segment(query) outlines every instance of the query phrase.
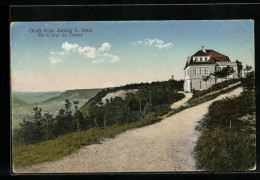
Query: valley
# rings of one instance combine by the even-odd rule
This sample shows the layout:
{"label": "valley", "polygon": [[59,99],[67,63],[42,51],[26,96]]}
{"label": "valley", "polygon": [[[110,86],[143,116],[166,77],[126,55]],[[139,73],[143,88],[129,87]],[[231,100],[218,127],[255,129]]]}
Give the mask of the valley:
{"label": "valley", "polygon": [[68,99],[71,101],[76,100],[80,101],[79,102],[78,107],[82,107],[90,98],[94,97],[97,93],[101,91],[103,89],[81,89],[77,90],[69,90],[62,92],[13,92],[12,95],[12,125],[13,129],[16,129],[20,127],[19,123],[23,122],[23,119],[29,120],[33,120],[33,114],[34,116],[33,108],[37,106],[42,108],[43,113],[47,112],[55,116],[56,116],[61,108],[64,108],[65,100]]}

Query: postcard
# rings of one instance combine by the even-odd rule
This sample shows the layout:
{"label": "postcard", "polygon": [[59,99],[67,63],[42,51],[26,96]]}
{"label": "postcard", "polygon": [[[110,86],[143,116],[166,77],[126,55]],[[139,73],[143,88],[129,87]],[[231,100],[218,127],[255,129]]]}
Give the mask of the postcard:
{"label": "postcard", "polygon": [[97,173],[132,172],[228,171],[251,171],[256,169],[255,87],[254,42],[254,20],[194,20],[190,21],[174,20],[160,21],[87,21],[35,22],[10,22],[11,69],[12,149],[11,153],[13,173],[17,174],[30,173]]}

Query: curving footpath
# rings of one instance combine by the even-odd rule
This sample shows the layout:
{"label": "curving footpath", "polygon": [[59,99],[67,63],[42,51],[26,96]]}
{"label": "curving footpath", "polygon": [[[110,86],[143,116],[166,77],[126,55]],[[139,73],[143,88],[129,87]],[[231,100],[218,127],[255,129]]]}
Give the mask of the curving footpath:
{"label": "curving footpath", "polygon": [[200,133],[195,129],[199,122],[208,111],[208,108],[212,102],[219,100],[225,97],[237,96],[243,91],[240,87],[230,92],[222,95],[221,95],[214,99],[191,108],[189,108],[164,119],[161,121],[152,125],[136,129],[129,130],[119,135],[112,139],[107,139],[102,142],[102,144],[95,144],[83,147],[78,151],[64,158],[50,162],[47,162],[15,170],[16,173],[76,173],[99,172],[156,172],[179,171],[196,171],[196,162],[194,156],[194,149]]}

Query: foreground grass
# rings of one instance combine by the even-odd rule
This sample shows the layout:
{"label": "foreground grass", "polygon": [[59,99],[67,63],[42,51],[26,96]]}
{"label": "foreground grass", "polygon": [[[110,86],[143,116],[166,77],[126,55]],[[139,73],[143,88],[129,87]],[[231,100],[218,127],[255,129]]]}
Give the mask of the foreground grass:
{"label": "foreground grass", "polygon": [[181,106],[177,109],[175,109],[168,113],[167,117],[172,116],[172,115],[189,108],[192,107],[199,105],[203,103],[211,100],[214,99],[220,95],[223,94],[230,92],[236,89],[241,86],[241,84],[237,84],[239,85],[236,85],[232,87],[220,91],[211,95],[207,96],[204,97],[195,101],[194,100],[192,101],[189,100],[187,104],[185,106]]}
{"label": "foreground grass", "polygon": [[[152,124],[161,120],[157,115],[159,114],[151,113],[144,118],[136,122],[128,124],[122,125],[118,124],[110,126],[103,128],[93,128],[80,132],[75,132],[64,135],[57,138],[39,143],[27,145],[19,145],[13,142],[12,151],[12,159],[14,167],[21,167],[42,162],[56,160],[66,156],[76,151],[80,148],[87,145],[98,143],[102,137],[109,138],[114,136],[129,129],[136,128]],[[169,114],[168,116],[174,114],[183,110],[200,104],[209,100],[213,99],[219,95],[233,90],[241,85],[238,85],[220,92],[208,97],[203,98],[198,101],[194,101],[187,106],[183,107],[183,106]],[[167,107],[166,109],[161,115],[168,113]]]}
{"label": "foreground grass", "polygon": [[[255,166],[256,158],[256,152],[255,121],[242,121],[238,119],[247,114],[253,115],[255,111],[255,102],[254,93],[250,92],[244,92],[241,96],[234,98],[225,99],[218,101],[214,102],[209,108],[209,112],[207,116],[203,119],[200,129],[202,131],[202,135],[199,140],[198,144],[196,148],[197,152],[197,157],[198,167],[204,170],[217,171],[240,171],[247,170]],[[231,126],[229,125],[231,120]]]}
{"label": "foreground grass", "polygon": [[224,81],[223,80],[223,85],[222,82],[215,84],[211,87],[207,88],[209,89],[203,90],[195,90],[193,91],[193,95],[191,99],[188,101],[190,102],[205,95],[210,94],[210,93],[215,91],[222,90],[224,88],[228,87],[230,85],[240,81],[240,79],[232,79]]}
{"label": "foreground grass", "polygon": [[140,121],[129,124],[122,125],[116,124],[117,125],[108,126],[104,128],[93,128],[80,132],[75,132],[64,135],[57,138],[39,143],[27,145],[19,145],[13,142],[12,151],[12,159],[14,167],[21,167],[33,164],[59,159],[77,151],[81,147],[99,142],[102,137],[109,138],[114,136],[119,133],[123,132],[127,130],[144,126],[154,123],[161,119],[156,117],[155,112],[147,115],[142,119]]}

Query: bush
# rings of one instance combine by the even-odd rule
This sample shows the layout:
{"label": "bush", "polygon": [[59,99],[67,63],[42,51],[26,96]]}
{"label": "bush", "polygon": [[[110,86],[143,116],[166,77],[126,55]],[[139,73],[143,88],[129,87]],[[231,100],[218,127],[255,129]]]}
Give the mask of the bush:
{"label": "bush", "polygon": [[[197,98],[205,95],[215,91],[223,89],[222,88],[222,83],[218,83],[216,84],[215,84],[211,87],[207,89],[203,90],[194,90],[193,88],[193,95],[191,99],[190,98],[189,102]],[[228,85],[241,81],[238,79],[233,79],[225,81],[223,83],[223,88],[230,86]]]}
{"label": "bush", "polygon": [[[238,120],[238,118],[247,114],[251,114],[255,112],[255,108],[254,97],[252,93],[244,92],[241,96],[234,98],[227,98],[213,103],[209,108],[209,112],[203,121],[201,129],[202,131],[202,135],[199,140],[197,147],[197,157],[199,166],[204,170],[221,171],[247,170],[255,165],[256,157],[256,141],[255,136],[254,125]],[[232,120],[232,126],[230,129],[230,123],[227,122]]]}

